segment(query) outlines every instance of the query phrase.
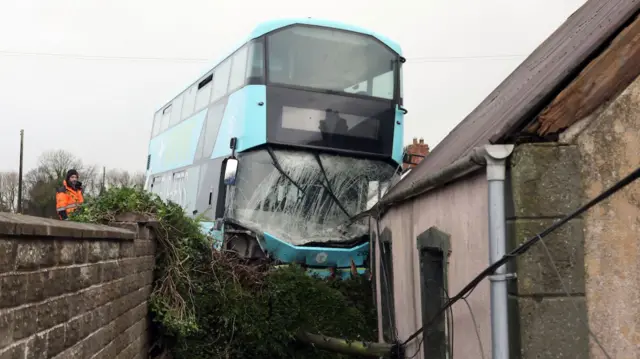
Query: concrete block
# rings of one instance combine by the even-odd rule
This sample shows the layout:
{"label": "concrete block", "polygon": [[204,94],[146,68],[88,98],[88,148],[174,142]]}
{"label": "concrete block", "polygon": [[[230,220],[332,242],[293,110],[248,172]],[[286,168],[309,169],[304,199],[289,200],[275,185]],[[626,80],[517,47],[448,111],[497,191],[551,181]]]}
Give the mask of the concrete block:
{"label": "concrete block", "polygon": [[24,359],[25,357],[25,350],[26,344],[24,343],[20,343],[20,344],[5,348],[6,349],[0,349],[0,359]]}
{"label": "concrete block", "polygon": [[55,327],[48,331],[46,339],[47,343],[47,353],[49,357],[53,357],[61,352],[65,349],[65,328],[64,323],[60,325]]}
{"label": "concrete block", "polygon": [[577,146],[565,146],[545,144],[524,144],[517,146],[510,160],[509,177],[509,186],[512,190],[511,201],[507,208],[511,213],[507,213],[507,218],[520,217],[528,218],[537,217],[545,218],[563,216],[571,212],[580,206],[584,200],[582,189],[579,164],[581,159]]}
{"label": "concrete block", "polygon": [[44,300],[48,291],[46,285],[50,282],[51,272],[45,272],[39,271],[37,272],[31,272],[26,274],[27,284],[25,294],[26,298],[25,299],[27,303],[38,302]]}
{"label": "concrete block", "polygon": [[32,305],[23,307],[14,311],[15,318],[14,321],[14,327],[13,340],[16,341],[26,338],[36,333],[38,325],[37,320],[35,320],[37,313],[36,309],[36,305]]}
{"label": "concrete block", "polygon": [[0,313],[0,350],[10,345],[13,341],[14,316],[14,313],[11,311],[4,311]]}
{"label": "concrete block", "polygon": [[71,268],[61,267],[63,268],[55,268],[48,271],[48,280],[44,284],[44,296],[48,298],[58,296],[64,294],[70,286],[69,282],[77,279],[72,277]]}
{"label": "concrete block", "polygon": [[77,317],[65,323],[65,348],[69,348],[76,343],[82,338],[83,326],[83,316]]}
{"label": "concrete block", "polygon": [[[583,223],[580,218],[569,222],[544,238],[545,243],[552,257],[565,285],[571,294],[585,294],[584,244]],[[542,243],[537,243],[524,254],[519,256],[515,260],[515,267],[517,288],[511,287],[512,294],[525,295],[565,295],[562,283],[555,272]],[[507,221],[507,238],[509,242],[509,247],[513,248],[540,232],[554,223],[552,219],[519,219]]]}
{"label": "concrete block", "polygon": [[27,274],[22,273],[20,274],[11,274],[0,277],[0,309],[10,307],[16,307],[25,303],[26,301],[27,279]]}
{"label": "concrete block", "polygon": [[10,240],[0,239],[0,273],[8,272],[14,270],[15,262],[15,254],[17,246],[16,241]]}
{"label": "concrete block", "polygon": [[[521,359],[537,359],[542,358],[563,359],[589,358],[589,342],[587,326],[587,316],[586,305],[584,297],[547,297],[542,299],[527,297],[511,298],[516,301],[519,314],[520,328],[519,338],[511,338],[519,341]],[[577,306],[578,310],[573,306]]]}
{"label": "concrete block", "polygon": [[17,270],[32,270],[40,268],[45,268],[54,266],[56,262],[54,245],[53,241],[23,240],[18,242],[17,254],[16,259]]}

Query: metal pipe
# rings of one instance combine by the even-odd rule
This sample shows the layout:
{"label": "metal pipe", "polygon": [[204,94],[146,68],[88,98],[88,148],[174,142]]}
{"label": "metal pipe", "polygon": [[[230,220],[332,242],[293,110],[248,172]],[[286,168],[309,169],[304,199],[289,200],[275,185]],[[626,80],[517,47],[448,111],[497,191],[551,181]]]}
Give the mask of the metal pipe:
{"label": "metal pipe", "polygon": [[[506,229],[505,196],[506,160],[513,150],[514,145],[487,145],[485,160],[487,165],[488,195],[489,249],[489,258],[491,265],[503,257],[506,252]],[[509,343],[507,281],[511,276],[505,272],[507,268],[503,265],[497,269],[493,275],[489,277],[490,283],[491,322],[492,344],[492,359],[509,359]]]}

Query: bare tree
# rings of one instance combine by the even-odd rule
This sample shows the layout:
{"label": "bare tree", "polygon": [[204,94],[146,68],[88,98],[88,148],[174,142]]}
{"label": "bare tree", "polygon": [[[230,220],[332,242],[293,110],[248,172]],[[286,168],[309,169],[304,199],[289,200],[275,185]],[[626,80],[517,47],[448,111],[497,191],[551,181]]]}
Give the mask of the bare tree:
{"label": "bare tree", "polygon": [[83,191],[85,195],[92,196],[99,194],[100,186],[100,182],[98,179],[98,171],[97,166],[93,165],[89,166],[85,166],[78,169],[80,179],[83,184]]}
{"label": "bare tree", "polygon": [[38,216],[51,217],[55,217],[55,198],[56,188],[61,186],[69,169],[76,169],[79,173],[81,182],[82,180],[85,195],[89,196],[97,194],[98,188],[96,178],[96,166],[86,166],[79,158],[68,152],[63,150],[56,150],[43,153],[39,158],[37,167],[27,172],[24,179],[25,209],[25,213]]}
{"label": "bare tree", "polygon": [[18,172],[2,172],[0,175],[0,211],[10,212],[14,213],[16,211],[18,194]]}
{"label": "bare tree", "polygon": [[144,184],[145,175],[144,172],[137,172],[132,174],[126,171],[122,170],[113,169],[106,172],[106,187],[142,187]]}
{"label": "bare tree", "polygon": [[146,176],[145,172],[139,171],[134,173],[133,174],[131,178],[131,184],[136,187],[143,188],[145,183]]}
{"label": "bare tree", "polygon": [[62,150],[55,150],[53,151],[45,152],[38,159],[38,171],[40,176],[44,179],[49,180],[56,180],[58,181],[65,178],[66,174],[69,169],[74,169],[79,170],[83,169],[83,164],[81,160],[69,152]]}

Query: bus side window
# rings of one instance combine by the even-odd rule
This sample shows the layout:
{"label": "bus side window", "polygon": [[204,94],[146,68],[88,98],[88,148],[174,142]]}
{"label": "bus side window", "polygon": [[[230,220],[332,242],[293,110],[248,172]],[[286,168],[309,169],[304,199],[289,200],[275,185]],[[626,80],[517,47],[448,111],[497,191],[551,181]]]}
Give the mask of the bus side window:
{"label": "bus side window", "polygon": [[152,130],[152,137],[153,137],[157,136],[160,132],[161,121],[162,115],[162,110],[159,111],[155,113]]}
{"label": "bus side window", "polygon": [[160,132],[162,132],[166,130],[169,126],[170,122],[170,118],[172,110],[172,104],[167,105],[164,109],[163,107],[160,128]]}
{"label": "bus side window", "polygon": [[229,82],[228,91],[230,93],[242,87],[245,83],[245,75],[247,63],[248,53],[248,47],[245,45],[237,51],[232,57],[232,64]]}
{"label": "bus side window", "polygon": [[183,94],[180,94],[179,96],[174,99],[171,112],[170,119],[169,127],[171,127],[177,124],[181,121],[181,113],[183,101]]}
{"label": "bus side window", "polygon": [[195,110],[197,111],[205,107],[209,104],[209,101],[211,93],[212,84],[211,83],[213,79],[213,73],[210,73],[201,80],[198,84],[198,88],[195,103]]}
{"label": "bus side window", "polygon": [[183,104],[182,105],[181,116],[182,120],[183,120],[191,116],[194,112],[197,88],[197,84],[185,91]]}
{"label": "bus side window", "polygon": [[231,58],[228,58],[219,65],[216,68],[213,81],[213,86],[212,90],[211,103],[215,102],[226,95],[229,81],[229,76],[231,68]]}
{"label": "bus side window", "polygon": [[248,53],[246,75],[248,84],[264,84],[264,41],[261,39],[253,41],[249,44]]}

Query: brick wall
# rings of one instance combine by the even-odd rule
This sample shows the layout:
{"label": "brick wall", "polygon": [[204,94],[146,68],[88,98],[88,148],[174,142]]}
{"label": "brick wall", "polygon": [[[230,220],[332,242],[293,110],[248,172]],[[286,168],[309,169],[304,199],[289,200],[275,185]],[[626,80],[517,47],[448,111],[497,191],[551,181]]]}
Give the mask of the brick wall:
{"label": "brick wall", "polygon": [[155,245],[149,227],[135,223],[115,223],[120,228],[59,221],[32,217],[0,213],[0,359],[146,358],[149,341],[147,333],[147,301],[150,291],[153,273]]}

